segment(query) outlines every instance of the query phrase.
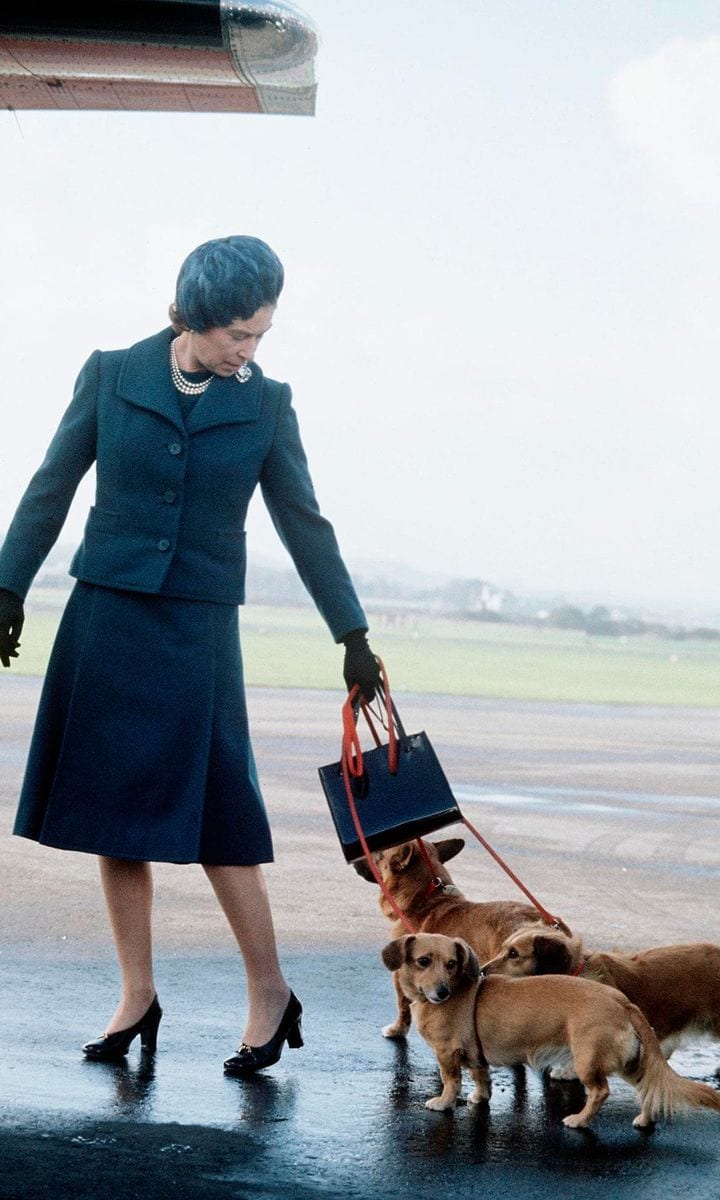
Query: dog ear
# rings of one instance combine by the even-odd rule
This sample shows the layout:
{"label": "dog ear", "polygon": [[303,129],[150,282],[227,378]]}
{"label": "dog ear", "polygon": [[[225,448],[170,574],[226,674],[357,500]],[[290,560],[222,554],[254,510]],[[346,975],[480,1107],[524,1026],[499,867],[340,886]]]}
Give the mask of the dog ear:
{"label": "dog ear", "polygon": [[390,866],[393,871],[399,872],[405,870],[409,865],[415,852],[415,848],[413,842],[408,842],[400,845],[392,849],[390,853]]}
{"label": "dog ear", "polygon": [[535,974],[566,974],[572,965],[572,956],[565,942],[549,936],[538,935],[534,938]]}
{"label": "dog ear", "polygon": [[367,881],[373,883],[378,883],[367,861],[366,857],[365,857],[353,862],[352,865],[358,874]]}
{"label": "dog ear", "polygon": [[461,970],[461,978],[469,982],[476,982],[480,977],[480,968],[478,959],[475,953],[469,945],[462,940],[455,941],[455,951],[457,960]]}
{"label": "dog ear", "polygon": [[405,935],[387,944],[383,949],[381,953],[382,960],[385,966],[391,971],[395,971],[399,969],[407,959],[410,946],[415,939],[413,935]]}
{"label": "dog ear", "polygon": [[465,845],[464,838],[452,838],[432,843],[439,857],[441,864],[451,859],[461,852]]}

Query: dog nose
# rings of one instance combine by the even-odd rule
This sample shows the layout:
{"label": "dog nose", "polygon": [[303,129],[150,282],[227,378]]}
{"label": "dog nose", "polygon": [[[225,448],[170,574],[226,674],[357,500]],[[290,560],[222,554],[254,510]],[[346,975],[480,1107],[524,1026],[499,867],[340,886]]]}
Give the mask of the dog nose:
{"label": "dog nose", "polygon": [[442,984],[437,987],[436,991],[437,999],[440,1001],[444,1000],[448,998],[450,994],[449,988],[446,985]]}

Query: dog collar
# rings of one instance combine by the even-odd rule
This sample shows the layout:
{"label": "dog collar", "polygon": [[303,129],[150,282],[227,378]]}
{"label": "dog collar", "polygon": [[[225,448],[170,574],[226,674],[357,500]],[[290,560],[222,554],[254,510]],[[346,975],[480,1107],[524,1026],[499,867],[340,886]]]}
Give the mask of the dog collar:
{"label": "dog collar", "polygon": [[584,969],[587,964],[587,960],[581,960],[577,967],[573,971],[569,972],[570,977],[577,976],[581,975]]}
{"label": "dog collar", "polygon": [[438,877],[433,877],[429,883],[422,897],[423,901],[430,898],[436,893],[439,892],[447,896],[460,896],[459,889],[453,884],[448,884]]}

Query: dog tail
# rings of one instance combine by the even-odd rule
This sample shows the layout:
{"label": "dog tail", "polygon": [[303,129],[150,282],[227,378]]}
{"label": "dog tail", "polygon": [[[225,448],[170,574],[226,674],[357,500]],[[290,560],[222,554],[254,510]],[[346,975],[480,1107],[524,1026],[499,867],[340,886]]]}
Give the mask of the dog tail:
{"label": "dog tail", "polygon": [[638,1007],[631,1006],[629,1012],[630,1021],[642,1045],[639,1059],[628,1065],[628,1079],[636,1088],[641,1101],[643,1120],[638,1119],[639,1124],[654,1121],[660,1116],[667,1118],[684,1109],[699,1107],[713,1109],[720,1113],[720,1093],[709,1086],[678,1075],[668,1064],[663,1055],[655,1033]]}

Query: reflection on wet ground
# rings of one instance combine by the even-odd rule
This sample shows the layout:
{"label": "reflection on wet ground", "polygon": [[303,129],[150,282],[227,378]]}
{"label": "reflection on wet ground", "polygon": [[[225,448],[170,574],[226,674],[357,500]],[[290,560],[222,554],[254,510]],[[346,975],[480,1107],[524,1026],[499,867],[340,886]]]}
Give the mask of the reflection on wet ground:
{"label": "reflection on wet ground", "polygon": [[[518,1198],[549,1195],[562,1185],[563,1195],[604,1196],[647,1196],[684,1185],[699,1200],[716,1200],[720,1175],[717,1116],[702,1112],[644,1135],[631,1128],[637,1105],[630,1087],[613,1080],[611,1097],[590,1132],[566,1131],[560,1119],[582,1104],[578,1084],[550,1081],[528,1070],[496,1069],[490,1107],[461,1106],[451,1115],[426,1111],[424,1100],[437,1091],[438,1077],[433,1054],[414,1031],[406,1043],[388,1042],[378,1034],[394,1004],[388,975],[374,953],[296,953],[288,958],[288,973],[305,1006],[305,1049],[287,1052],[275,1069],[248,1081],[224,1078],[220,1063],[236,1040],[242,1006],[242,986],[234,957],[169,958],[158,963],[164,1013],[157,1059],[143,1057],[135,1047],[123,1064],[85,1062],[77,1047],[96,1030],[114,994],[114,969],[108,960],[79,964],[64,950],[61,958],[39,962],[6,955],[4,978],[6,986],[0,1077],[5,1103],[0,1142],[15,1160],[14,1189],[0,1195],[41,1197],[60,1163],[65,1181],[53,1195],[91,1196],[87,1179],[131,1158],[130,1175],[144,1162],[149,1178],[143,1194],[185,1196],[245,1195],[236,1188],[253,1186],[255,1194],[278,1196],[291,1189],[294,1196],[434,1196],[452,1180],[453,1196],[474,1196],[479,1181],[514,1190]],[[687,1048],[672,1059],[677,1071],[719,1086],[720,1047],[709,1043]],[[28,1130],[43,1153],[17,1162]]]}

